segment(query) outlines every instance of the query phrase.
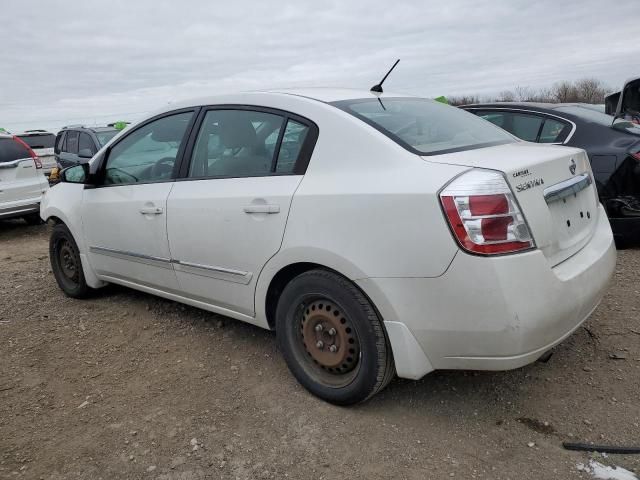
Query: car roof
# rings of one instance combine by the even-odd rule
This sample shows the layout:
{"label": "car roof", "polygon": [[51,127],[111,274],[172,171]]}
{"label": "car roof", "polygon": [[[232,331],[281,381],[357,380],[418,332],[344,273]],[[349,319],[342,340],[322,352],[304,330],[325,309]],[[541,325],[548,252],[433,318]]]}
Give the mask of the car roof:
{"label": "car roof", "polygon": [[461,108],[532,108],[554,110],[561,107],[571,107],[569,106],[577,107],[590,108],[592,104],[580,103],[568,103],[522,102],[490,102],[488,103],[481,103],[460,105]]}
{"label": "car roof", "polygon": [[153,113],[158,114],[178,109],[204,105],[211,105],[229,103],[237,103],[239,99],[249,101],[255,99],[257,105],[271,97],[278,97],[284,95],[293,96],[310,101],[317,101],[325,103],[337,102],[345,100],[387,98],[396,97],[419,98],[414,95],[395,92],[374,93],[366,89],[339,88],[333,87],[308,87],[304,88],[283,88],[277,89],[248,91],[193,98],[170,104]]}
{"label": "car roof", "polygon": [[78,125],[72,125],[70,126],[66,126],[61,129],[61,131],[76,130],[83,131],[100,132],[114,131],[118,130],[114,127],[103,126],[101,127],[90,127]]}

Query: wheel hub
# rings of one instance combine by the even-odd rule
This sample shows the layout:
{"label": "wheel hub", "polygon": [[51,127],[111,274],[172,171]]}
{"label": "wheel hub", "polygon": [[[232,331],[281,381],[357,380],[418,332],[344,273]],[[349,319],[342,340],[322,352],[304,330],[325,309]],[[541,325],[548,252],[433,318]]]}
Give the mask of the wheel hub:
{"label": "wheel hub", "polygon": [[326,300],[317,300],[307,306],[302,316],[301,326],[303,343],[307,352],[320,367],[330,372],[339,374],[346,373],[354,369],[358,362],[359,356],[359,344],[353,328],[348,319],[334,303]]}
{"label": "wheel hub", "polygon": [[72,249],[68,242],[63,242],[59,250],[59,257],[61,269],[63,273],[66,277],[70,279],[74,279],[76,274],[76,264]]}

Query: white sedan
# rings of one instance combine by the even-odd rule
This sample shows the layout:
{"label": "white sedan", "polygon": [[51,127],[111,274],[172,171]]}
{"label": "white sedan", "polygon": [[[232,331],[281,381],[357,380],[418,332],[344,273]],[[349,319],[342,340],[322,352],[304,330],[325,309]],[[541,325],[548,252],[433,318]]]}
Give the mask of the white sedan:
{"label": "white sedan", "polygon": [[275,330],[278,344],[292,373],[305,388],[331,403],[350,404],[367,399],[384,388],[395,375],[415,380],[436,369],[513,369],[535,361],[576,330],[598,305],[614,270],[616,255],[608,220],[598,200],[587,156],[583,150],[525,143],[470,113],[422,98],[357,90],[312,89],[228,95],[175,104],[119,134],[87,164],[64,170],[61,184],[46,192],[40,216],[53,224],[50,246],[52,268],[60,288],[71,297],[83,297],[107,283],[116,283]]}

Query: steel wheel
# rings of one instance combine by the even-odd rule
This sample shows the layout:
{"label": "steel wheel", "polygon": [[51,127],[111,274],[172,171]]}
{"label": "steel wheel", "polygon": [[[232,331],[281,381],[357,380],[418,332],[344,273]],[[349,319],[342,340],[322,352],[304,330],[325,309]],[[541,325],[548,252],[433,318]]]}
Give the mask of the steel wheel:
{"label": "steel wheel", "polygon": [[76,298],[81,298],[86,296],[91,290],[85,280],[79,250],[75,241],[69,229],[63,224],[57,224],[53,226],[49,244],[49,248],[50,260],[53,273],[60,288],[69,296]]}
{"label": "steel wheel", "polygon": [[58,252],[58,261],[60,266],[60,270],[67,279],[77,285],[78,283],[78,267],[72,246],[70,244],[65,238],[59,241],[57,248]]}
{"label": "steel wheel", "polygon": [[325,298],[306,302],[300,306],[300,317],[299,321],[300,329],[298,338],[300,346],[306,354],[307,366],[321,381],[333,386],[339,387],[349,384],[356,375],[360,359],[360,343],[355,328],[349,318],[335,302]]}

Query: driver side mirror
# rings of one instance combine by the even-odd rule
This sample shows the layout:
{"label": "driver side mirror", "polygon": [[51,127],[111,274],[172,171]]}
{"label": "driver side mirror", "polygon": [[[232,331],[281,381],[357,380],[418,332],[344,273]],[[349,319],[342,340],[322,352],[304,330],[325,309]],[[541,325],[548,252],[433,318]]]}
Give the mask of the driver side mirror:
{"label": "driver side mirror", "polygon": [[82,164],[76,165],[65,169],[60,172],[60,182],[69,183],[82,184],[86,184],[89,177],[89,172],[90,166],[87,162]]}

